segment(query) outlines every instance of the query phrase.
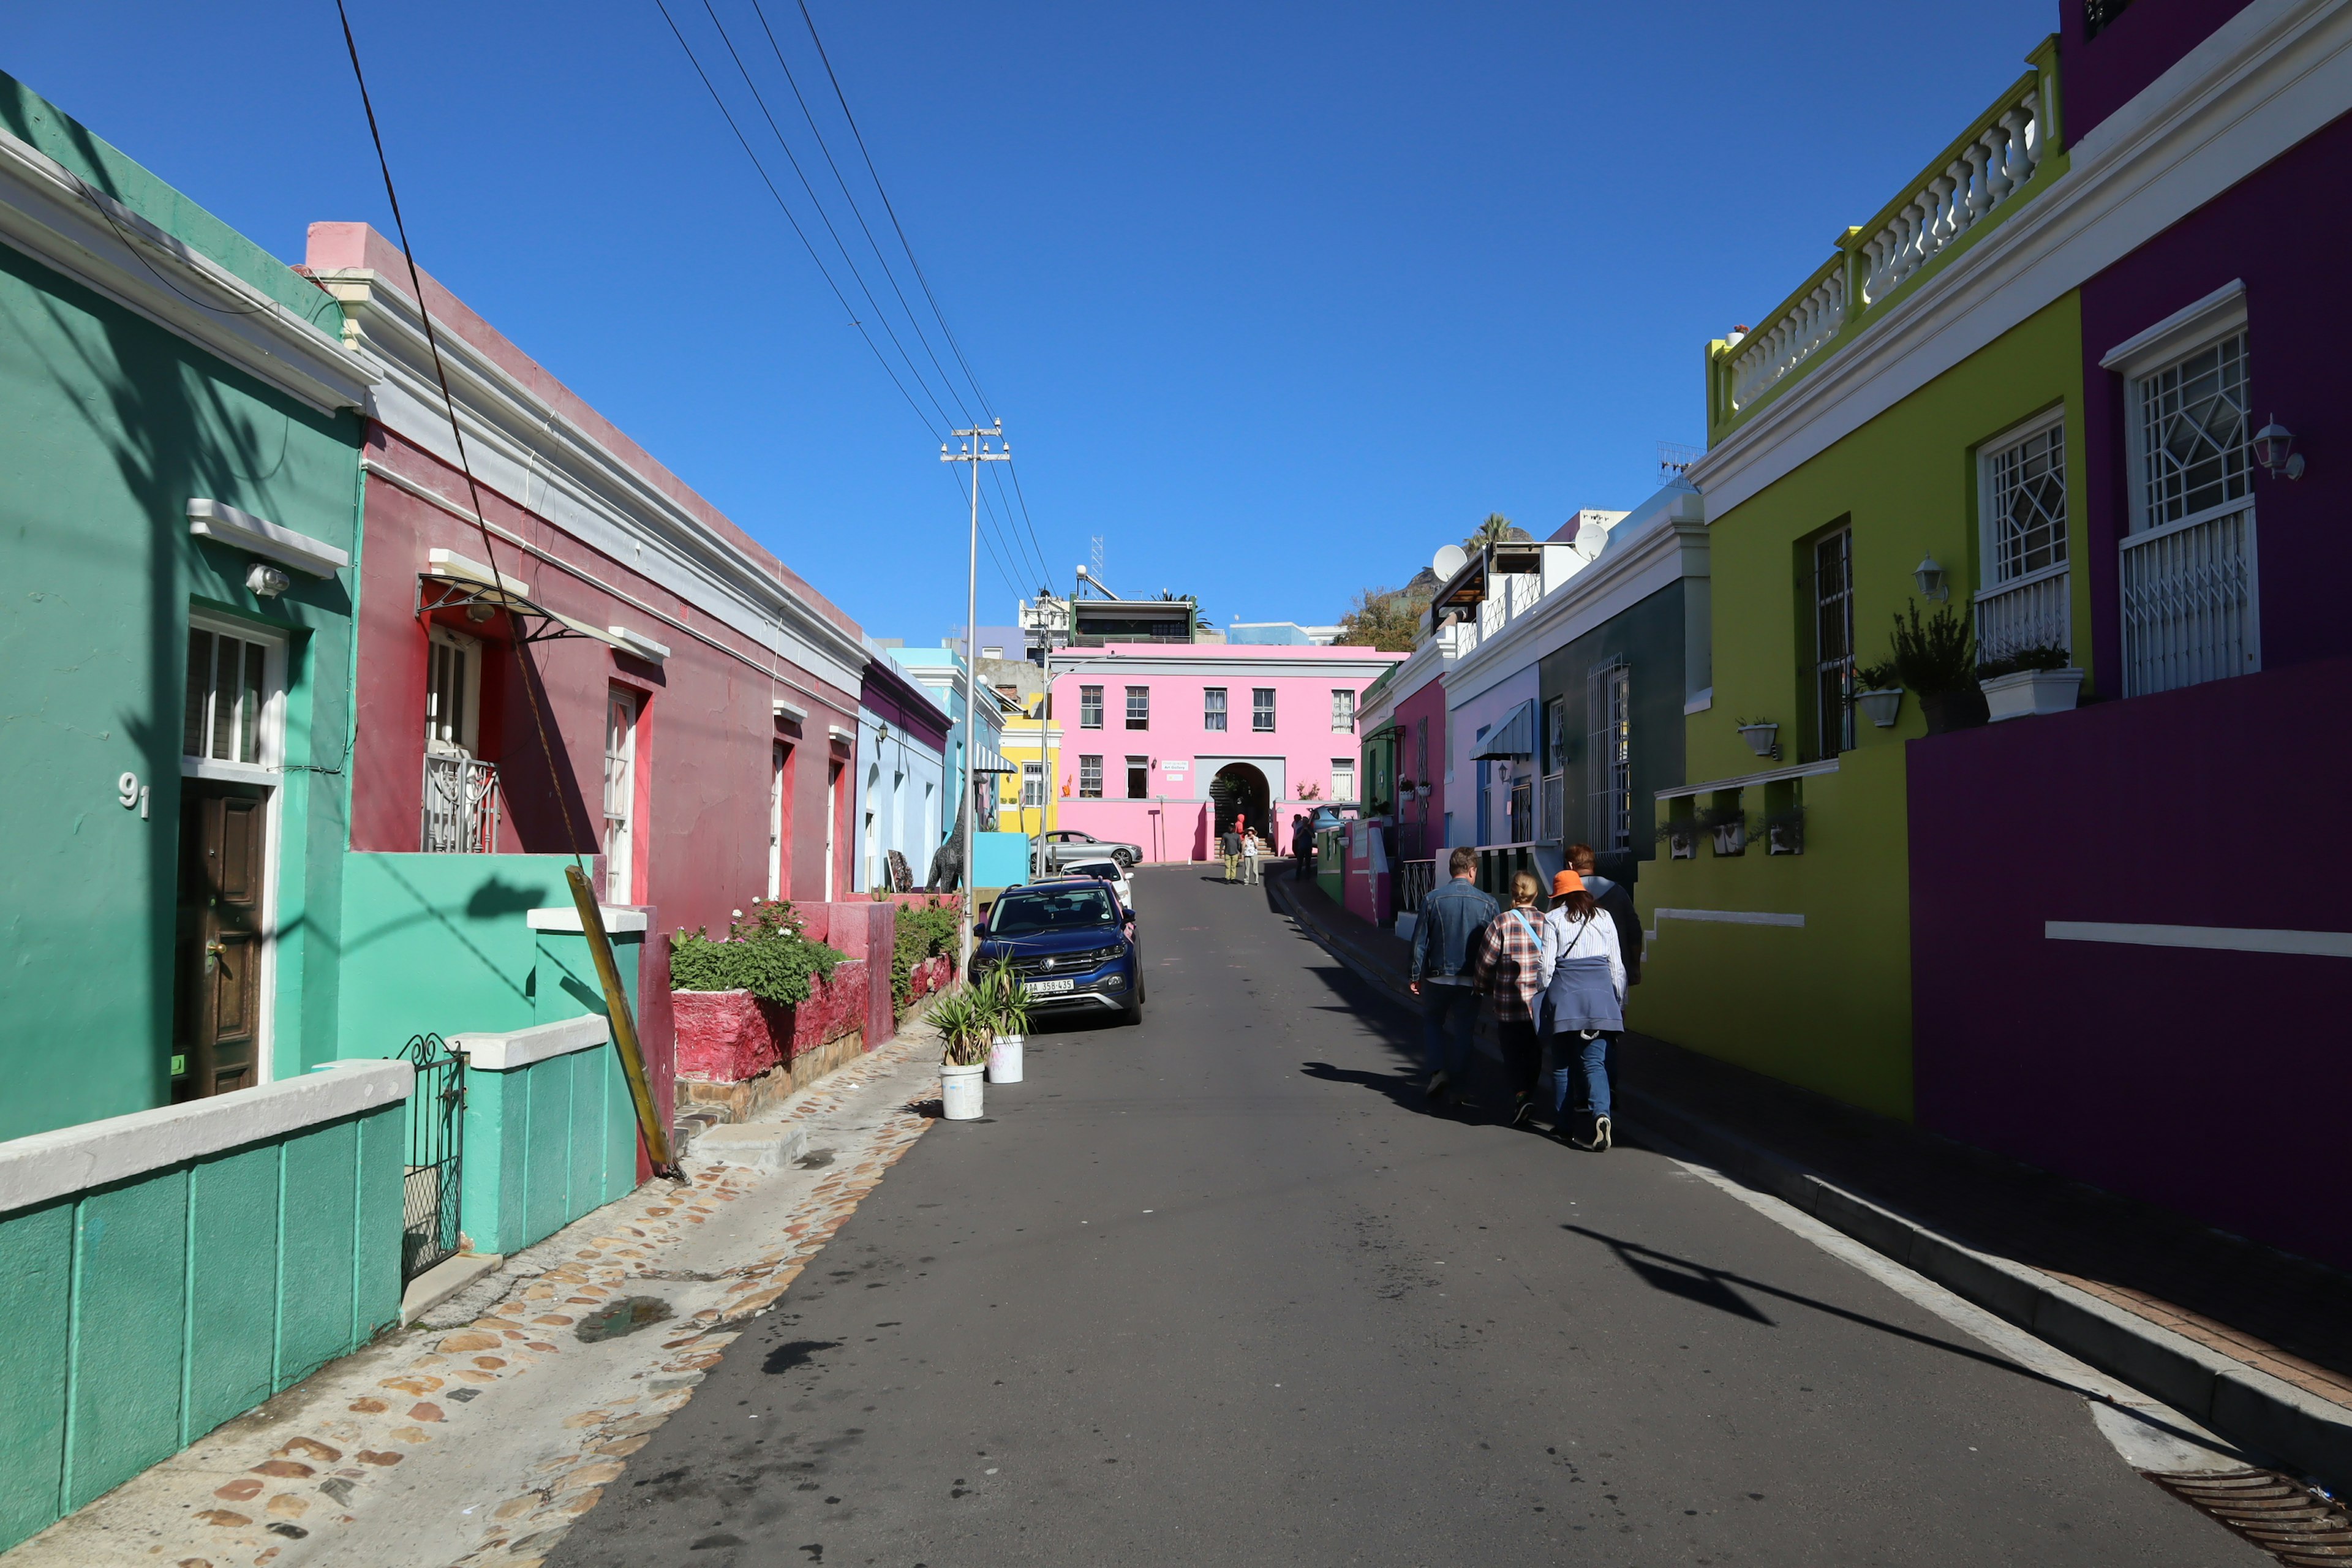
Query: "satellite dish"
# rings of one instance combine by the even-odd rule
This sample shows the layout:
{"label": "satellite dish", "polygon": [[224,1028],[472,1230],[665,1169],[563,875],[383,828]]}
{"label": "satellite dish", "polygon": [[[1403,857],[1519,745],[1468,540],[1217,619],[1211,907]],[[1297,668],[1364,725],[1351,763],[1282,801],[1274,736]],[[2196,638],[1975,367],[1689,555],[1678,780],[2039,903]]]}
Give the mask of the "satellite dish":
{"label": "satellite dish", "polygon": [[1440,548],[1432,560],[1431,568],[1434,574],[1442,580],[1448,580],[1466,563],[1467,556],[1459,545],[1448,544]]}

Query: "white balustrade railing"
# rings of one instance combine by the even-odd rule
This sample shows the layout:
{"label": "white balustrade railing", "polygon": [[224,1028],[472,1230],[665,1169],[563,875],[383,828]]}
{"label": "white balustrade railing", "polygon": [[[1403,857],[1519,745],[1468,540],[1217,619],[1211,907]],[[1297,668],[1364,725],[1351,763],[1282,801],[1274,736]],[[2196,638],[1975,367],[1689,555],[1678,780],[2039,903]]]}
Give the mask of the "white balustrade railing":
{"label": "white balustrade railing", "polygon": [[2120,543],[2126,696],[2139,696],[2252,672],[2260,668],[2258,594],[2253,514],[2247,510],[2131,534]]}
{"label": "white balustrade railing", "polygon": [[2052,647],[2071,649],[2071,582],[2069,566],[2063,563],[1977,594],[1975,602],[1976,638],[1980,658],[1990,660],[2027,647]]}
{"label": "white balustrade railing", "polygon": [[1477,626],[1481,641],[1499,633],[1507,623],[1508,610],[1505,595],[1490,595],[1479,603]]}
{"label": "white balustrade railing", "polygon": [[497,766],[459,752],[429,752],[425,756],[422,847],[425,853],[494,853],[502,805]]}
{"label": "white balustrade railing", "polygon": [[1846,317],[1846,282],[1842,268],[1822,280],[1779,319],[1748,337],[1731,359],[1731,405],[1734,410],[1746,407],[1837,333]]}
{"label": "white balustrade railing", "polygon": [[1908,198],[1895,217],[1863,244],[1862,300],[1866,306],[1880,301],[1932,258],[1979,223],[2031,178],[2045,153],[2039,91],[2029,89]]}

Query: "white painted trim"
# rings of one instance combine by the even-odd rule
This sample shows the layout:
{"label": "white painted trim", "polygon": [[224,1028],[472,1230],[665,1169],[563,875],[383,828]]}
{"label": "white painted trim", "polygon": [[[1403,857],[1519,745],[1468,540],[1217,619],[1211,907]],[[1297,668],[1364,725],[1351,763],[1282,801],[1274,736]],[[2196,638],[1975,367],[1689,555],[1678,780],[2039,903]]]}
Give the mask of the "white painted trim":
{"label": "white painted trim", "polygon": [[1711,710],[1713,700],[1712,687],[1698,691],[1685,702],[1683,710],[1686,718]]}
{"label": "white painted trim", "polygon": [[668,647],[646,635],[623,626],[613,626],[606,628],[612,637],[624,646],[622,650],[650,662],[658,663],[665,662],[672,651]]}
{"label": "white painted trim", "polygon": [[209,498],[190,498],[184,509],[192,535],[211,538],[226,545],[257,554],[324,579],[351,565],[349,552]]}
{"label": "white painted trim", "polygon": [[1832,758],[1727,778],[1654,791],[1654,799],[1662,800],[1692,796],[1721,790],[1742,789],[1755,785],[1790,779],[1839,772],[1839,758]]}
{"label": "white painted trim", "polygon": [[427,574],[461,580],[526,598],[532,595],[532,586],[528,581],[496,571],[490,566],[448,549],[430,548],[427,552]]}
{"label": "white painted trim", "polygon": [[[444,331],[438,340],[474,470],[481,483],[612,560],[625,563],[666,590],[824,681],[851,691],[868,658],[856,630],[834,622],[783,575],[709,525],[656,480],[576,423],[483,350],[457,334]],[[402,285],[370,269],[321,269],[313,276],[345,309],[347,337],[377,349],[385,367],[382,384],[369,400],[371,416],[455,468],[456,454],[449,421],[423,332],[423,316]]]}
{"label": "white painted trim", "polygon": [[281,784],[285,778],[285,770],[279,766],[263,766],[194,758],[183,755],[180,760],[179,773],[182,777],[273,787]]}
{"label": "white painted trim", "polygon": [[504,1032],[463,1033],[446,1037],[449,1047],[467,1056],[468,1068],[493,1071],[512,1070],[559,1056],[574,1053],[605,1044],[612,1038],[610,1019],[603,1014],[592,1014]]}
{"label": "white painted trim", "polygon": [[407,1099],[413,1086],[414,1068],[404,1060],[341,1060],[304,1075],[194,1101],[138,1111],[0,1142],[0,1213],[10,1212],[242,1146],[275,1139]]}
{"label": "white painted trim", "polygon": [[2205,341],[2235,333],[2246,321],[2245,286],[2242,279],[2235,279],[2107,350],[2099,362],[2101,368],[2134,376],[2201,345]]}
{"label": "white painted trim", "polygon": [[849,729],[838,724],[829,724],[826,729],[830,738],[836,741],[854,743],[855,740],[855,733]]}
{"label": "white painted trim", "polygon": [[809,717],[809,710],[782,699],[774,699],[772,704],[774,716],[788,719],[797,723],[805,724]]}
{"label": "white painted trim", "polygon": [[1755,911],[1658,908],[1654,912],[1654,921],[1661,922],[1670,918],[1687,921],[1802,928],[1807,923],[1803,913],[1777,913]]}
{"label": "white painted trim", "polygon": [[2245,928],[2047,921],[2044,939],[2151,946],[2352,958],[2352,932]]}
{"label": "white painted trim", "polygon": [[[0,132],[0,240],[312,408],[328,413],[362,406],[383,372],[372,356],[357,352],[250,283],[97,189],[13,133]],[[224,300],[211,309],[194,301],[209,297]]]}
{"label": "white painted trim", "polygon": [[[526,912],[527,928],[539,931],[585,934],[577,907],[569,904],[533,909]],[[642,931],[647,929],[647,916],[642,908],[599,904],[600,919],[608,933]]]}
{"label": "white painted trim", "polygon": [[1686,477],[1705,492],[1710,524],[2338,118],[2352,100],[2352,10],[2338,0],[2252,0],[2161,77],[2066,150],[2069,171],[1952,263],[1920,282],[1850,342],[1786,390],[1692,466]]}

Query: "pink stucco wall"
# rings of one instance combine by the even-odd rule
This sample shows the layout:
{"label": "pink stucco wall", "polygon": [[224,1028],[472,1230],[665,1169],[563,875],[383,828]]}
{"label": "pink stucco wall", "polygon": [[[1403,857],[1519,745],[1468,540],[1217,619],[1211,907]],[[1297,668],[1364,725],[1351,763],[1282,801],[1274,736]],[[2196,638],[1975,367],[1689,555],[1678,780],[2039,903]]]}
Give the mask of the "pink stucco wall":
{"label": "pink stucco wall", "polygon": [[[1353,647],[1129,644],[1056,654],[1049,669],[1049,691],[1063,740],[1054,766],[1057,826],[1139,846],[1147,861],[1202,859],[1213,854],[1210,782],[1220,767],[1239,761],[1265,776],[1276,853],[1290,852],[1290,819],[1314,802],[1331,798],[1334,759],[1359,763],[1360,742],[1354,726],[1333,729],[1331,692],[1342,689],[1357,695],[1402,655]],[[1149,729],[1126,728],[1127,687],[1142,686],[1151,693]],[[1088,753],[1103,757],[1103,798],[1080,795],[1081,759]],[[1104,687],[1102,728],[1083,728],[1081,687]],[[1276,692],[1275,723],[1270,731],[1254,729],[1254,691],[1260,687]],[[1145,799],[1127,798],[1127,757],[1144,756],[1149,765]],[[1204,693],[1221,686],[1227,693],[1225,731],[1206,727]]]}

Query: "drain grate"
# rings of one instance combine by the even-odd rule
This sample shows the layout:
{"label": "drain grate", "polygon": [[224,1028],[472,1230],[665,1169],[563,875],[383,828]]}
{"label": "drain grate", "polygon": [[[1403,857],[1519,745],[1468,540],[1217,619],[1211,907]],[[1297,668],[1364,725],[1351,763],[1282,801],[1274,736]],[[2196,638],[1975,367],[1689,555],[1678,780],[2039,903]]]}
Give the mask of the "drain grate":
{"label": "drain grate", "polygon": [[2352,1563],[2352,1520],[2335,1500],[2278,1472],[2250,1468],[2231,1471],[2168,1473],[2143,1472],[2152,1482],[2287,1564],[2315,1567]]}

